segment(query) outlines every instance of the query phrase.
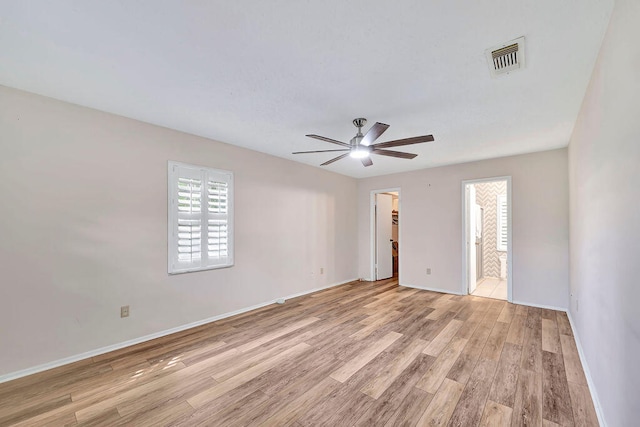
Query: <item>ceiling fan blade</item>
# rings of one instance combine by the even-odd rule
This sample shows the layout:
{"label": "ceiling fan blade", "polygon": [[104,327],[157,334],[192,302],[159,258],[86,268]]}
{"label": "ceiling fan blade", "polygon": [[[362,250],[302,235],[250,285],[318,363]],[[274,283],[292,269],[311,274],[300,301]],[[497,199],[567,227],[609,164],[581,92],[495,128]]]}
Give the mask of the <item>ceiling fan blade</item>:
{"label": "ceiling fan blade", "polygon": [[365,167],[371,166],[373,163],[370,157],[365,157],[361,159],[362,163]]}
{"label": "ceiling fan blade", "polygon": [[372,148],[376,149],[381,148],[390,148],[400,146],[415,144],[420,143],[431,142],[435,141],[433,135],[424,135],[426,136],[421,136],[385,142],[372,145]]}
{"label": "ceiling fan blade", "polygon": [[325,162],[320,165],[321,166],[325,166],[337,161],[349,155],[349,153],[346,153],[339,156]]}
{"label": "ceiling fan blade", "polygon": [[308,151],[294,152],[291,154],[298,154],[315,153],[332,152],[336,152],[351,151],[348,149],[336,149],[334,150],[326,150]]}
{"label": "ceiling fan blade", "polygon": [[310,135],[305,135],[308,137],[332,143],[346,147],[350,147],[350,145],[346,143],[342,142],[329,138],[313,134],[308,134]]}
{"label": "ceiling fan blade", "polygon": [[375,149],[370,152],[373,154],[375,154],[387,156],[408,159],[412,159],[418,156],[417,155],[417,154],[401,152],[389,150],[385,150]]}
{"label": "ceiling fan blade", "polygon": [[388,129],[389,125],[380,122],[376,122],[369,130],[365,135],[361,141],[360,144],[367,146],[371,145],[374,141]]}

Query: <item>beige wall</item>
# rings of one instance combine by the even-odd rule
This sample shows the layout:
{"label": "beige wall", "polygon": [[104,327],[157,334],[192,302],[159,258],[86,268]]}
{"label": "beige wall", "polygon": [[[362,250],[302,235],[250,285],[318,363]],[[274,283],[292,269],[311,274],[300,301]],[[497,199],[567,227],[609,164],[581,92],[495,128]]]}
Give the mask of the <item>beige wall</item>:
{"label": "beige wall", "polygon": [[[5,374],[172,328],[281,297],[356,278],[356,180],[286,160],[0,86],[0,264],[1,276],[0,293],[0,375]],[[230,170],[235,173],[235,264],[233,268],[167,276],[167,160],[172,160]],[[131,306],[131,316],[125,320],[118,317],[121,304]]]}
{"label": "beige wall", "polygon": [[637,426],[640,419],[638,400],[640,393],[640,287],[638,281],[638,265],[640,258],[640,47],[640,3],[636,0],[617,0],[611,20],[569,145],[571,209],[571,315],[587,361],[587,365],[607,426]]}
{"label": "beige wall", "polygon": [[[482,161],[364,179],[358,181],[358,208],[359,276],[370,279],[370,194],[372,190],[400,187],[400,283],[407,285],[458,293],[462,292],[462,267],[463,257],[462,234],[462,181],[467,180],[501,176],[512,176],[513,299],[520,302],[564,308],[568,303],[568,195],[567,150],[562,149],[530,154]],[[426,275],[426,268],[432,268],[432,275]]]}

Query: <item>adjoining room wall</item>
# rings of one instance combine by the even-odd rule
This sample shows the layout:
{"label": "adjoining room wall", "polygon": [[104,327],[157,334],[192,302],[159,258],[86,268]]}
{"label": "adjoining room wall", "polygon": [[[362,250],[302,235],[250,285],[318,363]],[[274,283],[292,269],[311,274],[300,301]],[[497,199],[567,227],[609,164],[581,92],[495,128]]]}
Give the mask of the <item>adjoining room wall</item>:
{"label": "adjoining room wall", "polygon": [[[505,176],[512,176],[513,300],[522,303],[564,308],[568,307],[568,194],[567,149],[561,149],[529,154],[481,161],[358,180],[358,207],[359,275],[364,278],[370,278],[370,194],[371,190],[401,187],[400,262],[400,284],[429,289],[436,289],[460,294],[463,284],[462,180],[466,180]],[[425,274],[427,267],[432,269],[432,275]]]}
{"label": "adjoining room wall", "polygon": [[[0,86],[0,273],[0,376],[87,352],[295,294],[357,278],[356,180],[302,164]],[[171,160],[234,171],[235,175],[235,267],[169,276],[167,272],[167,161]],[[130,305],[131,316],[123,320],[119,317],[121,305]]]}
{"label": "adjoining room wall", "polygon": [[593,389],[599,400],[600,412],[610,427],[638,425],[640,414],[638,399],[640,395],[640,286],[638,282],[638,263],[640,259],[640,86],[640,68],[640,3],[636,0],[617,0],[569,146],[571,240],[570,245],[571,300],[570,313],[587,365],[584,370],[590,373]]}
{"label": "adjoining room wall", "polygon": [[483,208],[482,246],[483,256],[483,269],[484,277],[488,277],[499,278],[501,267],[499,257],[507,251],[497,251],[497,230],[498,226],[497,213],[497,195],[506,195],[507,191],[506,181],[493,181],[475,184],[476,188],[476,203]]}

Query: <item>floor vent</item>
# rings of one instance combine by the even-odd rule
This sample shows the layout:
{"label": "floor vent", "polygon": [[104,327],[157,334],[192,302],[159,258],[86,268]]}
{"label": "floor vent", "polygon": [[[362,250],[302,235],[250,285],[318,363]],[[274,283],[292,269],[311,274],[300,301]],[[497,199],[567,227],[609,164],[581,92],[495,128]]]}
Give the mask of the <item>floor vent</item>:
{"label": "floor vent", "polygon": [[494,77],[505,74],[508,74],[513,71],[524,68],[525,64],[524,37],[519,38],[486,50],[485,52],[489,66],[491,75]]}

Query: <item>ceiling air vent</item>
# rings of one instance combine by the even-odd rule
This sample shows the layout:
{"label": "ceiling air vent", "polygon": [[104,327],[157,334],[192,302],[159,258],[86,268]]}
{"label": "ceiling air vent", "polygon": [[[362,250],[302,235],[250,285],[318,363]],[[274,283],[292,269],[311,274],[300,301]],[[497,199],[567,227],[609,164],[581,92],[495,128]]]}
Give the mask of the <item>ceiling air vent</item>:
{"label": "ceiling air vent", "polygon": [[489,49],[485,51],[491,74],[494,77],[504,74],[506,74],[519,69],[524,68],[525,64],[524,45],[524,37],[519,38]]}

